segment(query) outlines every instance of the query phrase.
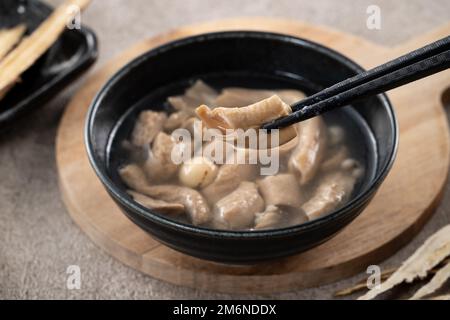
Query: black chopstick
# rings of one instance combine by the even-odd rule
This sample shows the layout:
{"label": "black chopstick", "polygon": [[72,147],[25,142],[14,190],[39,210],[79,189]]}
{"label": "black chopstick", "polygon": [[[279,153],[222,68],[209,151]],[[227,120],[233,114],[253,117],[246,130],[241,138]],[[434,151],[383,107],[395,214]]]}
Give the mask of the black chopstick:
{"label": "black chopstick", "polygon": [[281,128],[312,117],[372,95],[378,94],[446,69],[450,67],[449,57],[450,41],[450,36],[449,36],[407,54],[377,67],[336,84],[291,106],[294,112],[288,116],[283,118],[277,119],[262,126],[263,129],[270,129]]}

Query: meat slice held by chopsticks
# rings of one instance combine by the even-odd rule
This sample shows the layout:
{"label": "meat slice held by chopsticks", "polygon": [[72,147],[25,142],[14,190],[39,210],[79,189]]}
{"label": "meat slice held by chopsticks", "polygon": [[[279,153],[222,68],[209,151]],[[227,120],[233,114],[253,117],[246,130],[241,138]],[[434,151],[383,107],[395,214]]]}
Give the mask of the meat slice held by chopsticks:
{"label": "meat slice held by chopsticks", "polygon": [[199,118],[210,128],[231,129],[242,129],[257,128],[266,122],[290,114],[292,111],[289,105],[282,101],[278,96],[275,95],[271,97],[251,105],[245,107],[225,108],[221,107],[211,110],[208,106],[204,105],[197,108],[196,112]]}
{"label": "meat slice held by chopsticks", "polygon": [[[250,130],[258,130],[263,124],[275,119],[288,115],[292,112],[291,107],[287,104],[276,94],[268,98],[244,107],[219,107],[212,109],[205,105],[202,105],[196,109],[196,114],[208,128],[220,129],[222,131],[241,129],[245,131]],[[280,130],[278,136],[272,134],[276,132],[272,130],[265,144],[272,148],[283,144],[297,136],[297,131],[293,125]]]}

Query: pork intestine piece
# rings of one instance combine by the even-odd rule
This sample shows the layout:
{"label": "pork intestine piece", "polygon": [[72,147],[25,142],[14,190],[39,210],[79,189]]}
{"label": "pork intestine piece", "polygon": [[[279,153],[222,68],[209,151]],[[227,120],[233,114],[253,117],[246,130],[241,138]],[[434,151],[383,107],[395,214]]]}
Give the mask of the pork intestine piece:
{"label": "pork intestine piece", "polygon": [[200,120],[199,120],[195,117],[190,117],[184,121],[181,126],[182,129],[187,129],[193,138],[196,130],[197,132],[197,134],[201,134],[202,139],[203,137],[205,127],[204,129]]}
{"label": "pork intestine piece", "polygon": [[171,106],[177,111],[182,112],[190,116],[196,115],[195,114],[195,109],[198,105],[203,103],[200,100],[196,99],[189,98],[184,96],[176,96],[172,97],[168,97],[168,100]]}
{"label": "pork intestine piece", "polygon": [[148,146],[162,129],[166,120],[167,120],[167,115],[163,112],[157,112],[149,110],[145,111],[142,111],[139,115],[136,123],[133,129],[131,136],[131,143],[137,146],[142,147]]}
{"label": "pork intestine piece", "polygon": [[298,183],[296,177],[292,174],[280,174],[272,176],[268,176],[258,181],[257,183],[260,192],[265,202],[266,206],[287,206],[295,208],[300,208],[303,202]]}
{"label": "pork intestine piece", "polygon": [[174,163],[172,160],[172,151],[176,144],[173,138],[169,135],[163,132],[159,132],[156,136],[152,145],[151,149],[149,149],[148,158],[145,162],[143,166],[145,172],[147,176],[152,183],[153,184],[167,181],[173,178],[177,172],[179,165]]}
{"label": "pork intestine piece", "polygon": [[326,160],[324,160],[320,168],[323,173],[331,172],[340,170],[343,172],[349,173],[351,175],[356,179],[358,179],[362,177],[364,173],[364,169],[360,162],[353,158],[349,157],[349,152],[347,147],[343,145],[337,146],[331,149],[327,154]]}
{"label": "pork intestine piece", "polygon": [[208,223],[212,218],[212,214],[209,207],[204,198],[198,191],[190,188],[173,185],[162,185],[152,186],[149,182],[144,172],[141,167],[135,164],[130,164],[123,167],[118,171],[124,183],[133,190],[152,198],[172,203],[178,203],[183,205],[191,221],[195,225],[202,225]]}
{"label": "pork intestine piece", "polygon": [[145,207],[156,211],[160,213],[171,215],[179,215],[185,212],[185,208],[183,204],[179,203],[171,203],[161,200],[155,199],[140,193],[128,189],[127,193],[132,196],[133,200]]}
{"label": "pork intestine piece", "polygon": [[257,172],[257,166],[248,164],[223,164],[219,169],[216,177],[214,181],[209,185],[201,190],[210,203],[213,204],[230,193],[237,188],[242,181],[250,180],[254,178]]}
{"label": "pork intestine piece", "polygon": [[183,123],[190,118],[189,114],[183,111],[178,111],[171,114],[170,114],[167,120],[164,125],[164,130],[168,131],[166,132],[171,132],[176,129],[182,127]]}
{"label": "pork intestine piece", "polygon": [[218,92],[214,89],[201,80],[197,80],[194,84],[194,85],[189,88],[185,91],[185,96],[203,101],[202,103],[207,104],[213,104],[218,95]]}
{"label": "pork intestine piece", "polygon": [[309,200],[303,204],[302,209],[310,220],[318,218],[332,211],[349,199],[354,188],[356,179],[352,175],[341,172],[336,172],[325,175],[319,182],[318,186]]}
{"label": "pork intestine piece", "polygon": [[290,106],[283,102],[278,96],[275,95],[271,97],[248,106],[242,107],[226,108],[220,107],[211,110],[208,106],[202,105],[196,109],[197,116],[205,123],[207,127],[213,128],[226,129],[240,129],[259,128],[262,124],[280,117],[288,115],[292,112]]}
{"label": "pork intestine piece", "polygon": [[204,225],[211,221],[212,217],[212,213],[205,198],[197,191],[191,188],[174,185],[158,185],[156,186],[152,186],[147,195],[159,199],[170,202],[180,203],[183,204],[190,220],[195,225]]}
{"label": "pork intestine piece", "polygon": [[309,182],[314,178],[321,164],[325,154],[327,146],[327,133],[325,125],[321,117],[319,116],[302,122],[298,124],[299,139],[297,147],[293,152],[289,160],[289,167],[290,171],[296,174],[301,185],[307,184]]}
{"label": "pork intestine piece", "polygon": [[326,153],[326,158],[321,165],[321,170],[324,171],[334,171],[339,169],[344,161],[348,158],[349,152],[347,147],[343,145],[343,146],[336,147]]}
{"label": "pork intestine piece", "polygon": [[265,211],[256,214],[255,221],[255,226],[250,230],[262,230],[276,228],[282,228],[296,225],[301,224],[308,221],[309,219],[303,211],[297,208],[286,208],[282,209],[276,206],[270,205],[266,207]]}
{"label": "pork intestine piece", "polygon": [[283,219],[283,214],[279,208],[275,206],[271,205],[269,205],[265,210],[265,211],[257,213],[255,216],[255,225],[253,229],[254,230],[261,230],[274,228],[279,226],[281,223]]}
{"label": "pork intestine piece", "polygon": [[124,166],[118,170],[120,176],[125,185],[129,188],[140,193],[148,195],[150,186],[150,184],[147,179],[146,175],[142,167],[137,164],[129,164]]}
{"label": "pork intestine piece", "polygon": [[256,213],[261,212],[264,208],[264,201],[259,193],[255,183],[245,181],[240,183],[239,187],[234,191],[217,202],[214,206],[214,214],[213,223],[216,228],[228,230],[241,230],[253,226]]}

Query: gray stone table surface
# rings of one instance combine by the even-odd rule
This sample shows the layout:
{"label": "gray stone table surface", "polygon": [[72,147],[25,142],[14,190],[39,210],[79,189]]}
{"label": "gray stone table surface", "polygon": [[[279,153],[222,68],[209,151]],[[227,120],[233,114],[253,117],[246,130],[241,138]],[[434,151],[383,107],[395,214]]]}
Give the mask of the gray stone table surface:
{"label": "gray stone table surface", "polygon": [[[51,299],[55,298],[108,299],[154,299],[241,298],[331,299],[334,291],[351,285],[361,278],[363,274],[329,285],[300,291],[260,296],[245,296],[218,294],[176,286],[151,278],[120,263],[101,250],[89,240],[70,218],[62,202],[58,191],[54,149],[56,129],[65,105],[70,97],[85,78],[82,78],[59,95],[38,112],[18,122],[14,128],[0,136],[0,298]],[[446,0],[368,0],[356,1],[242,0],[212,1],[202,0],[95,0],[82,16],[82,21],[96,31],[100,44],[100,59],[90,72],[99,68],[109,59],[136,42],[182,25],[213,19],[240,16],[264,16],[285,17],[324,25],[357,35],[384,45],[395,45],[450,21],[450,1]],[[382,267],[396,266],[407,257],[431,234],[442,226],[450,222],[450,189],[448,185],[443,200],[436,213],[412,242],[382,264]],[[66,290],[66,269],[70,265],[79,265],[82,273],[81,290]],[[381,30],[369,30],[366,26],[366,7],[376,3],[381,9]],[[50,0],[50,4],[57,5],[62,0]]]}

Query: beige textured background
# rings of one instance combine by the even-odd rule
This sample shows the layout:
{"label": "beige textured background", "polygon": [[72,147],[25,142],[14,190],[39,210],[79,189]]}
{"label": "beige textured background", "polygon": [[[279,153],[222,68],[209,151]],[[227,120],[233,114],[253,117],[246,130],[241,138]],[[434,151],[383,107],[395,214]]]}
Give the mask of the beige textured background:
{"label": "beige textured background", "polygon": [[[16,127],[0,137],[0,298],[39,298],[152,299],[241,298],[237,296],[209,293],[171,285],[151,278],[127,267],[116,261],[94,245],[71,220],[60,199],[57,186],[54,149],[55,133],[62,111],[70,96],[83,79],[81,79],[35,114],[17,123]],[[249,0],[95,0],[82,17],[82,21],[96,31],[100,42],[100,58],[93,71],[125,48],[140,40],[182,25],[213,19],[236,16],[267,16],[286,17],[326,25],[361,36],[384,45],[394,45],[450,21],[450,1],[445,0],[349,1]],[[416,238],[407,246],[391,258],[383,263],[382,267],[395,266],[412,253],[423,240],[441,226],[450,223],[450,187],[448,187],[442,203],[434,216]],[[325,299],[331,298],[334,291],[349,285],[361,278],[363,274],[331,285],[300,291],[273,295],[255,296],[250,298]],[[365,25],[366,9],[369,4],[378,4],[382,11],[382,29],[378,31],[368,30]],[[82,290],[68,291],[66,287],[66,267],[73,264],[79,265],[82,273]],[[50,0],[50,4],[58,4],[62,0]]]}

